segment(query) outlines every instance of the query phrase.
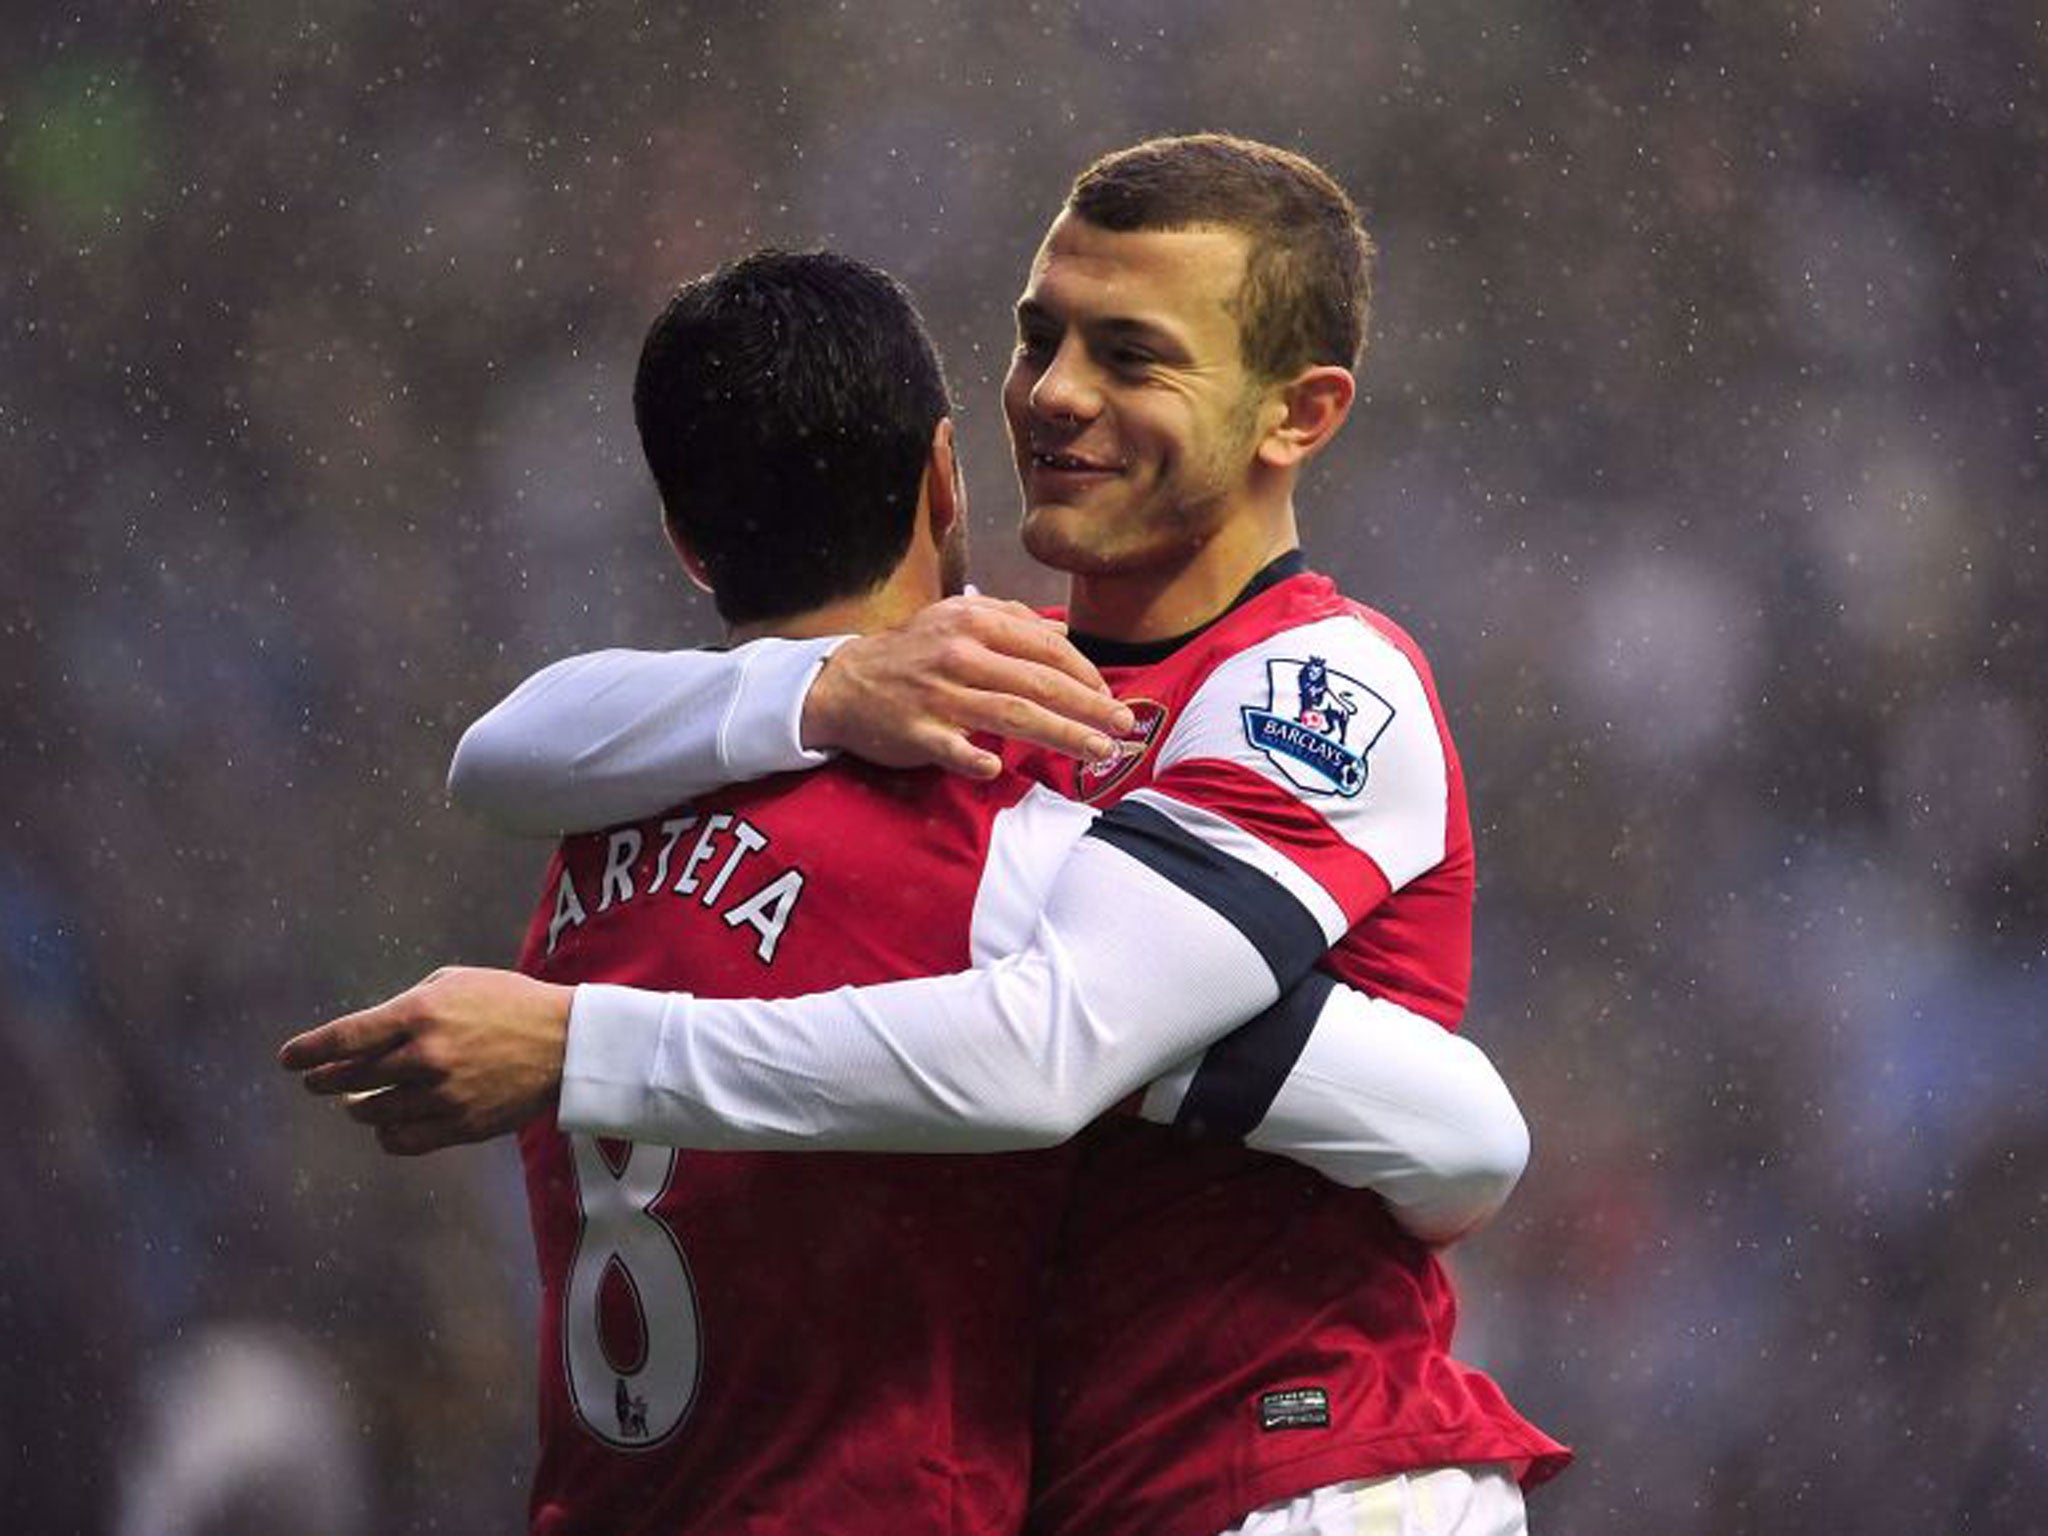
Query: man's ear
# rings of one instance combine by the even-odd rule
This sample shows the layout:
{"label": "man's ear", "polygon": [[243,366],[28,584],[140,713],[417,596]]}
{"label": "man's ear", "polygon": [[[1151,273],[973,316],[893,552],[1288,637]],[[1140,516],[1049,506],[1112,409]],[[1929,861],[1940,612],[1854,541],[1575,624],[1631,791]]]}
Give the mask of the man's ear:
{"label": "man's ear", "polygon": [[1332,365],[1318,365],[1307,369],[1279,388],[1275,399],[1282,409],[1259,443],[1257,458],[1272,469],[1298,466],[1322,448],[1345,422],[1356,394],[1355,378],[1348,369]]}
{"label": "man's ear", "polygon": [[942,547],[950,530],[965,515],[966,493],[955,444],[953,423],[950,417],[942,417],[935,426],[924,472],[922,499],[929,513],[930,531],[934,544]]}
{"label": "man's ear", "polygon": [[683,538],[665,517],[663,521],[664,530],[691,583],[707,594],[714,594],[714,589],[706,565],[691,545]]}

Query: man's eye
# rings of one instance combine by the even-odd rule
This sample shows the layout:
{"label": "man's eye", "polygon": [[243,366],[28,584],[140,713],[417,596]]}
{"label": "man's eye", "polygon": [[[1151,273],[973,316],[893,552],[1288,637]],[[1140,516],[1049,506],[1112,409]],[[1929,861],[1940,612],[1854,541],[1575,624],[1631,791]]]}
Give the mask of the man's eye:
{"label": "man's eye", "polygon": [[1056,347],[1052,339],[1043,334],[1035,333],[1024,333],[1019,335],[1016,346],[1018,356],[1033,360],[1042,360],[1052,355]]}
{"label": "man's eye", "polygon": [[1122,372],[1141,372],[1150,368],[1157,360],[1156,355],[1142,348],[1118,347],[1109,352],[1110,365]]}

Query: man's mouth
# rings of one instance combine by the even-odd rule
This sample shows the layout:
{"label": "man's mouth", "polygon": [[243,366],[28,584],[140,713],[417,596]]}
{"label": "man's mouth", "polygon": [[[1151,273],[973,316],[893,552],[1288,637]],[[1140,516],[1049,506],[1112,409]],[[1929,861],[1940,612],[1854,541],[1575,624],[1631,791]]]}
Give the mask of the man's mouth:
{"label": "man's mouth", "polygon": [[1069,452],[1033,450],[1030,461],[1034,469],[1059,474],[1075,474],[1108,475],[1118,473],[1121,466]]}

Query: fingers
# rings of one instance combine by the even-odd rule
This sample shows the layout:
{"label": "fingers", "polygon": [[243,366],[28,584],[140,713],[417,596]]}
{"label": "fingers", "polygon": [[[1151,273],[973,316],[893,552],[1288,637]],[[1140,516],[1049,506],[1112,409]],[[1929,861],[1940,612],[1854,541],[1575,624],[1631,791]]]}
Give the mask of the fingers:
{"label": "fingers", "polygon": [[[286,1043],[279,1053],[283,1066],[303,1073],[304,1086],[316,1095],[340,1095],[346,1115],[376,1132],[387,1152],[414,1156],[456,1143],[483,1140],[521,1122],[553,1086],[546,1070],[560,1071],[560,1031],[565,1026],[570,989],[547,986],[513,974],[451,967],[438,970],[415,988],[374,1008],[335,1019]],[[522,1046],[524,1076],[506,1077],[504,1052],[489,1053],[465,1028],[479,1010],[507,1012],[502,1028],[485,1031],[485,1044]]]}
{"label": "fingers", "polygon": [[1093,695],[1108,695],[1109,689],[1098,671],[1067,638],[1064,624],[1046,618],[1021,603],[976,598],[966,625],[970,633],[991,651],[1054,670]]}
{"label": "fingers", "polygon": [[907,767],[929,763],[982,780],[1000,770],[999,759],[965,739],[976,732],[999,735],[1091,763],[1113,758],[1116,738],[1134,729],[1132,711],[1112,696],[1098,672],[1065,636],[1063,628],[1021,604],[974,596],[950,599],[923,610],[899,629],[850,639],[820,674],[805,702],[801,737],[807,745],[836,747],[884,765]]}
{"label": "fingers", "polygon": [[949,708],[954,724],[968,731],[987,731],[1040,745],[1088,761],[1099,761],[1114,755],[1113,737],[1128,733],[1135,724],[1130,709],[1110,695],[1098,672],[1068,641],[1060,628],[1019,604],[980,599],[970,638],[947,645],[938,658],[947,679],[961,689]]}
{"label": "fingers", "polygon": [[358,1123],[374,1127],[391,1126],[411,1122],[435,1120],[451,1116],[456,1112],[434,1089],[419,1085],[403,1085],[382,1090],[351,1094],[342,1101],[345,1113]]}
{"label": "fingers", "polygon": [[963,731],[988,733],[1042,746],[1086,762],[1099,762],[1114,756],[1116,749],[1111,736],[1096,726],[1011,693],[966,690],[953,701],[952,712]]}
{"label": "fingers", "polygon": [[288,1040],[279,1050],[278,1061],[285,1070],[302,1071],[348,1058],[380,1054],[407,1039],[411,1021],[405,993],[376,1007],[340,1017]]}
{"label": "fingers", "polygon": [[346,1115],[373,1130],[381,1148],[392,1155],[419,1156],[448,1146],[478,1142],[493,1136],[499,1128],[486,1117],[477,1117],[459,1106],[437,1087],[405,1085],[348,1095],[342,1101]]}
{"label": "fingers", "polygon": [[1044,660],[1024,657],[997,647],[969,644],[962,647],[946,666],[953,682],[1013,694],[1108,732],[1118,735],[1129,728],[1129,708],[1101,689]]}
{"label": "fingers", "polygon": [[328,1095],[363,1092],[432,1079],[432,1072],[413,1055],[402,1047],[371,1057],[358,1057],[330,1063],[308,1070],[300,1081],[308,1091],[318,1095]]}
{"label": "fingers", "polygon": [[1001,773],[1002,763],[999,757],[974,745],[964,733],[933,726],[917,739],[925,761],[935,766],[971,779],[986,781]]}

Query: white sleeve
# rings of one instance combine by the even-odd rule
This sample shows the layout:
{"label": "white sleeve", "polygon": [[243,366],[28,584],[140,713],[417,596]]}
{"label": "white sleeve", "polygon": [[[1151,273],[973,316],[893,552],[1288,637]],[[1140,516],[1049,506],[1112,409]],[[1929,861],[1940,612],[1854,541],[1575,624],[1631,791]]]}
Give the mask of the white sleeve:
{"label": "white sleeve", "polygon": [[1477,1229],[1501,1209],[1527,1164],[1528,1128],[1507,1086],[1482,1050],[1436,1023],[1390,1001],[1374,999],[1314,972],[1257,1019],[1158,1079],[1146,1091],[1143,1116],[1196,1136],[1221,1136],[1303,1163],[1339,1184],[1378,1192],[1407,1231],[1430,1243],[1449,1243]]}
{"label": "white sleeve", "polygon": [[[1446,755],[1419,676],[1394,648],[1356,622],[1342,621],[1279,641],[1205,686],[1162,748],[1161,791],[1140,790],[1092,823],[1051,882],[1043,906],[1013,947],[977,952],[978,970],[778,1001],[711,1000],[586,984],[572,1010],[560,1105],[563,1128],[693,1147],[988,1151],[1057,1143],[1122,1099],[1273,1005],[1386,888],[1404,883],[1444,854]],[[1346,1078],[1355,1030],[1334,1031],[1308,1051],[1303,1081],[1267,1101],[1270,1124],[1246,1123],[1243,1135],[1311,1163],[1357,1155],[1346,1178],[1377,1165],[1395,1191],[1408,1176],[1422,1223],[1454,1231],[1463,1216],[1433,1210],[1420,1185],[1463,1154],[1401,1140],[1421,1121],[1359,1123],[1351,1105],[1333,1130],[1319,1120]],[[1282,649],[1328,661],[1323,718],[1344,714],[1319,740],[1278,713],[1310,690]],[[1231,809],[1226,816],[1200,803],[1211,796]],[[1514,1162],[1497,1148],[1477,1161]]]}
{"label": "white sleeve", "polygon": [[1148,806],[1219,846],[1259,844],[1289,855],[1299,873],[1291,884],[1332,945],[1391,890],[1398,890],[1444,860],[1449,846],[1451,762],[1448,740],[1418,664],[1391,639],[1356,617],[1337,616],[1283,630],[1240,650],[1215,667],[1180,712],[1158,749],[1153,780],[1119,804]]}
{"label": "white sleeve", "polygon": [[701,999],[590,983],[576,989],[558,1113],[563,1128],[699,1148],[803,1147],[917,1151],[993,1151],[1061,1142],[1164,1070],[1272,1004],[1281,988],[1260,948],[1213,908],[1108,841],[1084,835],[1067,857],[1024,949],[973,971],[774,1001]]}
{"label": "white sleeve", "polygon": [[[1277,920],[1290,902],[1280,884],[1219,860],[1168,879],[1174,853],[1192,865],[1198,845],[1171,827],[1139,857],[1129,828],[1037,789],[998,819],[1015,818],[993,841],[975,913],[975,971],[777,1001],[713,1000],[604,984],[579,986],[572,1009],[558,1115],[563,1129],[711,1149],[794,1148],[946,1152],[1004,1151],[1059,1142],[1147,1082],[1146,1116],[1296,1160],[1347,1186],[1373,1188],[1417,1237],[1444,1243],[1478,1225],[1504,1203],[1527,1158],[1527,1131],[1513,1100],[1483,1054],[1430,1020],[1310,972],[1282,996],[1277,975],[1321,952],[1306,914]],[[1272,931],[1249,936],[1244,914],[1260,910]]]}
{"label": "white sleeve", "polygon": [[818,764],[830,755],[804,748],[799,738],[803,701],[825,660],[847,636],[809,640],[760,639],[727,652],[606,650],[564,659],[536,673],[469,727],[458,745],[449,771],[448,790],[457,806],[502,830],[538,836],[593,830],[650,814],[714,788]]}

